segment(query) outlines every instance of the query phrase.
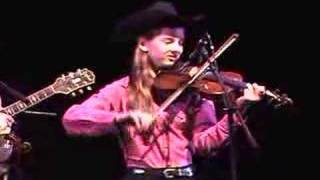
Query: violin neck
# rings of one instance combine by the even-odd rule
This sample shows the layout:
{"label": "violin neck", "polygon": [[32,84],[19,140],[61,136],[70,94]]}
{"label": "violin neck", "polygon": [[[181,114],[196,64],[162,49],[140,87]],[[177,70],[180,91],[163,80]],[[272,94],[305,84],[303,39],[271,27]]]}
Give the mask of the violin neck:
{"label": "violin neck", "polygon": [[231,86],[234,88],[241,89],[243,89],[247,87],[247,82],[243,82],[243,81],[236,80],[222,76],[221,78],[224,84]]}

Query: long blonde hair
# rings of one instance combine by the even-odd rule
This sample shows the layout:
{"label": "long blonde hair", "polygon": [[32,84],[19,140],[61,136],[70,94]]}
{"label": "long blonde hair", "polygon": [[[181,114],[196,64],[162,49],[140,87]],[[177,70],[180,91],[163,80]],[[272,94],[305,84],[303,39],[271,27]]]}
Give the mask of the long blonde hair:
{"label": "long blonde hair", "polygon": [[[155,113],[154,105],[154,100],[152,94],[152,87],[156,74],[154,66],[148,54],[148,52],[142,51],[139,47],[138,43],[137,43],[133,53],[133,61],[131,67],[130,79],[129,84],[129,97],[128,106],[130,110],[136,109],[153,114]],[[162,32],[161,28],[157,28],[159,29],[154,29],[142,35],[145,38],[149,40]]]}
{"label": "long blonde hair", "polygon": [[133,61],[132,67],[130,75],[129,90],[129,99],[128,106],[129,104],[129,109],[137,109],[145,112],[154,113],[154,109],[153,105],[154,101],[151,91],[155,75],[155,70],[154,70],[148,55],[147,52],[144,52],[137,47],[136,47],[134,52]]}

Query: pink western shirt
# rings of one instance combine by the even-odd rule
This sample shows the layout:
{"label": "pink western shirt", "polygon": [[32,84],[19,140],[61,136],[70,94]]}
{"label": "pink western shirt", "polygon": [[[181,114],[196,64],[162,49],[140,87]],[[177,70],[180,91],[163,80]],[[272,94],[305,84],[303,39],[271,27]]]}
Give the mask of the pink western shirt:
{"label": "pink western shirt", "polygon": [[[155,127],[153,131],[154,137],[149,143],[146,143],[143,138],[136,130],[133,124],[126,124],[125,129],[130,138],[123,143],[123,148],[126,161],[128,167],[156,168],[173,167],[180,167],[192,164],[192,154],[196,152],[206,152],[211,149],[218,148],[228,137],[228,125],[226,115],[221,121],[217,122],[214,105],[210,100],[203,99],[200,106],[194,115],[193,121],[191,129],[187,129],[189,123],[186,112],[188,104],[184,101],[178,101],[168,107],[164,113],[171,115],[165,117],[171,117],[172,122],[169,124],[169,128],[163,129],[165,127],[164,122],[168,122],[166,118],[158,118]],[[117,115],[127,111],[128,89],[129,77],[125,77],[107,85],[97,93],[93,95],[81,104],[77,104],[70,107],[63,116],[62,121],[65,129],[68,134],[79,134],[96,135],[110,133],[117,133],[119,129],[114,120]],[[187,136],[186,133],[191,133],[191,136]],[[154,106],[160,108],[157,104]]]}

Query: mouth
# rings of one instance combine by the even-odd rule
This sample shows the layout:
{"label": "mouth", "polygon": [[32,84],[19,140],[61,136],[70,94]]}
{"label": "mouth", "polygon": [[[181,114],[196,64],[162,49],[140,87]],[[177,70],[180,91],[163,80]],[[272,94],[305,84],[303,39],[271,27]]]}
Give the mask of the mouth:
{"label": "mouth", "polygon": [[178,56],[170,55],[172,56],[168,56],[167,59],[172,62],[175,62],[178,58]]}
{"label": "mouth", "polygon": [[168,58],[167,63],[168,64],[172,65],[176,63],[177,59],[173,58]]}
{"label": "mouth", "polygon": [[169,58],[167,59],[171,62],[175,62],[177,60],[174,58]]}

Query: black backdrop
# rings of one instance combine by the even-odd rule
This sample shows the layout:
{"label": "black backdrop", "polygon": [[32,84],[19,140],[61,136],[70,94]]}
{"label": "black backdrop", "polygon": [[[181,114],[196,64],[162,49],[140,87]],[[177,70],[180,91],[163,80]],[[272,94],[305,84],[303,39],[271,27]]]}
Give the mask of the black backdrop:
{"label": "black backdrop", "polygon": [[[301,26],[295,14],[297,7],[292,4],[278,4],[271,1],[259,4],[227,1],[216,3],[199,0],[194,2],[176,2],[181,11],[187,14],[193,14],[204,13],[208,18],[208,29],[217,48],[233,33],[240,33],[240,39],[221,55],[218,60],[221,69],[234,70],[241,73],[247,81],[263,84],[272,89],[278,88],[289,95],[296,103],[293,109],[271,110],[267,107],[263,106],[257,109],[249,124],[251,129],[261,146],[260,151],[250,148],[241,131],[237,137],[238,179],[261,179],[286,178],[292,175],[300,175],[300,170],[303,165],[296,162],[301,159],[302,149],[299,143],[304,140],[300,125],[302,118],[303,105],[302,88],[295,83],[299,77],[300,59],[298,39],[302,36],[296,36]],[[126,64],[123,60],[122,47],[112,45],[107,42],[113,25],[118,18],[147,3],[148,1],[128,1],[119,3],[122,5],[86,3],[64,4],[19,4],[4,6],[0,35],[0,55],[1,63],[0,80],[26,95],[30,94],[49,85],[64,73],[74,71],[78,68],[87,68],[93,70],[96,75],[96,83],[92,86],[94,91],[99,88],[105,83],[110,82],[126,72]],[[34,179],[66,179],[70,176],[74,179],[115,179],[122,175],[124,168],[121,153],[115,137],[107,136],[96,138],[79,137],[75,138],[67,137],[64,133],[60,120],[62,114],[71,104],[79,102],[89,96],[91,92],[86,91],[76,97],[67,96],[58,94],[29,109],[29,110],[56,112],[59,116],[53,117],[21,113],[16,116],[18,124],[18,131],[25,140],[31,142],[33,149],[25,158],[23,167]],[[229,171],[227,152],[228,148],[224,148],[218,155],[207,160],[196,157],[203,179],[208,178],[226,179]],[[17,100],[5,92],[1,92],[4,107]]]}

